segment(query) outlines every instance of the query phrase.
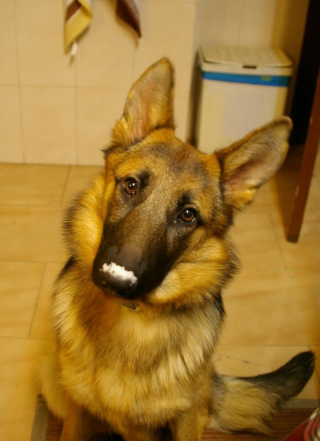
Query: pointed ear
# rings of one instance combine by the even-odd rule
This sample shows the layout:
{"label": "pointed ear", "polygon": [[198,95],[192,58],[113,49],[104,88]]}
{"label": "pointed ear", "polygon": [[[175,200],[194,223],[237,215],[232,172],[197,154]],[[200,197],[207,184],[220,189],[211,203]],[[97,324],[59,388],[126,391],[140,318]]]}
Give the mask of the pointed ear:
{"label": "pointed ear", "polygon": [[141,76],[131,89],[126,102],[123,115],[114,128],[112,140],[113,145],[129,146],[142,140],[156,128],[170,128],[174,129],[173,114],[174,74],[173,67],[169,60],[164,58],[153,65]]}
{"label": "pointed ear", "polygon": [[252,132],[243,139],[227,148],[215,153],[221,165],[222,171],[221,177],[224,190],[225,199],[228,204],[239,210],[242,209],[253,200],[256,190],[272,176],[282,164],[286,156],[288,148],[288,138],[292,127],[292,123],[290,119],[286,117],[282,117],[257,130]]}

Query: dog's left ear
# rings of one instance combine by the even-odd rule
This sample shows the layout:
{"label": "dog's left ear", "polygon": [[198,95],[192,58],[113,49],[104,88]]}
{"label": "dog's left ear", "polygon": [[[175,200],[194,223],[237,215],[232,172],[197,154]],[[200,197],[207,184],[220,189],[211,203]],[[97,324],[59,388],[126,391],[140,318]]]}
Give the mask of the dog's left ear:
{"label": "dog's left ear", "polygon": [[174,78],[174,73],[172,65],[168,59],[164,58],[153,65],[141,76],[131,89],[126,102],[123,115],[116,125],[113,132],[112,141],[113,145],[129,146],[144,139],[149,134],[154,130],[160,128],[169,128],[174,129],[173,112]]}
{"label": "dog's left ear", "polygon": [[292,123],[290,119],[285,116],[275,120],[269,124],[249,134],[245,138],[225,149],[223,149],[215,153],[221,165],[222,173],[221,178],[226,202],[238,210],[242,209],[253,200],[256,190],[272,176],[282,164],[286,156],[288,148],[288,138],[292,127]]}

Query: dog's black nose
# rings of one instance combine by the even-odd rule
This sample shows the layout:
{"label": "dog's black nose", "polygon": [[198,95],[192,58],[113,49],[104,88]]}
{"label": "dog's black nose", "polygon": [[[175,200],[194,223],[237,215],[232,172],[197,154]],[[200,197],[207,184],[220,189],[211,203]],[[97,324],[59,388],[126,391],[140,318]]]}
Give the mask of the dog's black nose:
{"label": "dog's black nose", "polygon": [[99,286],[105,290],[111,289],[114,292],[119,296],[128,298],[132,292],[133,292],[137,285],[138,280],[133,271],[127,270],[126,268],[116,264],[112,262],[113,263],[108,264],[104,263],[93,275],[94,282]]}

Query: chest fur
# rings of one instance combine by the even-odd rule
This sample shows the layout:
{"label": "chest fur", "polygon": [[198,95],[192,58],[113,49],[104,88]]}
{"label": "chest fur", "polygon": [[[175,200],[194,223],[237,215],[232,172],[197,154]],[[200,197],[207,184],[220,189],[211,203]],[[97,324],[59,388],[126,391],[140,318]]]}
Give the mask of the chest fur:
{"label": "chest fur", "polygon": [[62,380],[66,388],[76,400],[104,419],[111,421],[115,416],[146,424],[159,424],[168,420],[175,414],[187,408],[203,380],[208,374],[212,352],[217,338],[220,320],[214,309],[197,311],[187,311],[151,319],[143,312],[135,312],[121,306],[121,310],[113,314],[118,319],[107,321],[108,314],[101,308],[101,314],[90,317],[90,307],[87,311],[86,320],[82,320],[81,308],[75,308],[71,298],[56,298],[55,308],[56,312],[55,316],[58,327],[59,353]]}

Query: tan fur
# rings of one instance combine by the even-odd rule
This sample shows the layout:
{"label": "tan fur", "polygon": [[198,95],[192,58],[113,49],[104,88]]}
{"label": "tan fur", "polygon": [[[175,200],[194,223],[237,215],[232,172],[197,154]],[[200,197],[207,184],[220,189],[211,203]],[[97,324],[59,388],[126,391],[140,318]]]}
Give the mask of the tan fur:
{"label": "tan fur", "polygon": [[[174,137],[173,125],[173,67],[165,58],[150,68],[132,88],[123,115],[115,127],[110,148],[106,150],[105,169],[77,199],[68,212],[65,225],[66,241],[71,259],[55,283],[52,306],[57,348],[42,365],[43,392],[52,411],[67,419],[61,441],[83,440],[88,428],[84,428],[85,415],[90,415],[90,425],[93,429],[92,419],[102,422],[106,431],[118,433],[127,441],[143,441],[160,440],[162,428],[170,427],[175,441],[199,441],[203,430],[208,423],[221,430],[265,430],[266,424],[275,407],[270,393],[244,381],[217,377],[211,359],[221,331],[224,314],[220,291],[232,277],[237,267],[237,260],[227,234],[234,212],[251,201],[256,189],[276,170],[283,160],[290,125],[288,119],[280,119],[216,155],[207,156]],[[179,239],[183,247],[161,283],[135,301],[135,310],[128,308],[125,300],[103,291],[92,282],[92,269],[100,244],[105,222],[125,228],[120,241],[130,241],[130,250],[138,253],[146,236],[156,243],[166,234],[166,252],[174,254]],[[188,233],[166,233],[167,216],[173,216],[177,202],[184,194],[192,194],[193,203],[201,213],[201,222]],[[145,194],[133,210],[118,201],[122,198],[118,183],[127,177],[146,171],[151,172]]]}
{"label": "tan fur", "polygon": [[[260,433],[269,433],[269,425],[272,421],[276,408],[275,403],[278,397],[270,391],[265,390],[235,377],[222,377],[223,384],[227,391],[220,400],[218,395],[216,401],[209,426],[219,431],[225,432],[234,431],[244,431],[250,429]],[[218,418],[215,418],[215,413],[218,413]]]}

